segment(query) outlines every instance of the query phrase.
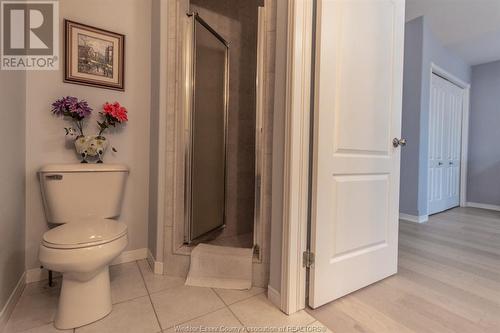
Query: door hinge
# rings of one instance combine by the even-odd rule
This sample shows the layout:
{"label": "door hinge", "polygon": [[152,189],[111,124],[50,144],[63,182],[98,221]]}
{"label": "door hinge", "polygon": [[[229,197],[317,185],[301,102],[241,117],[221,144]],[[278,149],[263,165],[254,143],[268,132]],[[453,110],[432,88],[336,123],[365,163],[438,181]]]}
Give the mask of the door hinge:
{"label": "door hinge", "polygon": [[253,253],[254,257],[259,257],[260,253],[260,249],[259,245],[255,244],[257,245],[254,245],[253,249]]}
{"label": "door hinge", "polygon": [[303,252],[303,267],[310,268],[314,263],[315,257],[314,253],[309,250]]}

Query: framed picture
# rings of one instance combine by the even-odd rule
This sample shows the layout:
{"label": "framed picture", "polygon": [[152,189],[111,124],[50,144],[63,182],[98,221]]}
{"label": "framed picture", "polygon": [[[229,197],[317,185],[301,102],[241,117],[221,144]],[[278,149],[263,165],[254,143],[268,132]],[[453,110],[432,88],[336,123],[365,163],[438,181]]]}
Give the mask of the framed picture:
{"label": "framed picture", "polygon": [[65,59],[64,82],[105,88],[124,91],[124,50],[125,36],[123,35],[68,20],[64,20],[65,30]]}

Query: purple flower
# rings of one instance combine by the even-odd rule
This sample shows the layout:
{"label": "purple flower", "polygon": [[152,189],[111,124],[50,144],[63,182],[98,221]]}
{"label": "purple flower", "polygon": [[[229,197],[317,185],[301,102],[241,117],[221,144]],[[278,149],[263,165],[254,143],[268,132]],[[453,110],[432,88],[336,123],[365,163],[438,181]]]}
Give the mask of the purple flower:
{"label": "purple flower", "polygon": [[52,104],[52,111],[55,115],[62,116],[69,111],[73,99],[77,99],[76,98],[68,96],[57,100],[53,103]]}
{"label": "purple flower", "polygon": [[59,99],[52,103],[52,113],[58,116],[67,116],[73,118],[77,120],[81,120],[90,115],[92,110],[88,105],[88,103],[84,100],[79,101],[76,97],[70,96],[66,96]]}
{"label": "purple flower", "polygon": [[85,100],[81,100],[81,101],[75,103],[72,111],[70,111],[76,113],[82,118],[84,118],[90,115],[92,111],[92,108],[89,107],[87,102]]}

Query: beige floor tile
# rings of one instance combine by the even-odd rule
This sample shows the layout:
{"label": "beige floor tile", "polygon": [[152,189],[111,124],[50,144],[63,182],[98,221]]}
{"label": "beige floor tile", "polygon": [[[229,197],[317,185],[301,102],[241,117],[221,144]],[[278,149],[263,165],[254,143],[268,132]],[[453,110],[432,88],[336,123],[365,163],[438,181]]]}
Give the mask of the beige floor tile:
{"label": "beige floor tile", "polygon": [[139,298],[113,305],[113,310],[108,316],[96,322],[76,329],[75,332],[80,333],[90,333],[92,332],[99,333],[155,333],[161,331],[149,298],[147,295]]}
{"label": "beige floor tile", "polygon": [[43,280],[38,282],[30,283],[27,284],[23,292],[24,294],[22,295],[32,295],[37,293],[46,292],[53,294],[59,294],[61,287],[62,282],[62,278],[58,277],[53,280],[53,285],[51,288],[48,284],[48,280]]}
{"label": "beige floor tile", "polygon": [[188,286],[181,286],[181,287],[169,289],[161,292],[152,294],[151,298],[162,327],[164,329],[168,328],[214,311],[224,307],[224,304],[215,293],[214,291],[208,288],[204,288]]}
{"label": "beige floor tile", "polygon": [[193,320],[183,323],[164,331],[170,333],[180,332],[184,330],[187,332],[189,331],[193,332],[194,330],[190,328],[202,329],[206,329],[207,332],[238,332],[231,329],[232,328],[238,328],[243,329],[243,327],[236,317],[232,313],[228,308],[224,308]]}
{"label": "beige floor tile", "polygon": [[163,275],[154,274],[146,259],[138,261],[138,264],[144,278],[148,292],[152,293],[184,285],[185,279],[180,277],[169,276]]}
{"label": "beige floor tile", "polygon": [[247,327],[273,327],[296,326],[302,328],[312,323],[316,320],[303,310],[289,316],[283,313],[268,300],[264,294],[261,294],[248,299],[231,305],[230,308],[239,320]]}
{"label": "beige floor tile", "polygon": [[58,300],[60,289],[60,282],[59,278],[56,282],[56,286],[52,288],[48,287],[47,281],[43,281],[29,284],[27,285],[14,309],[5,329],[5,332],[18,332],[45,325],[51,323],[54,319],[57,308]]}
{"label": "beige floor tile", "polygon": [[219,296],[221,297],[225,304],[229,305],[237,302],[251,297],[264,292],[266,290],[263,288],[257,287],[253,287],[249,290],[241,290],[219,289],[214,289]]}
{"label": "beige floor tile", "polygon": [[29,329],[21,332],[22,333],[66,333],[73,332],[73,330],[72,329],[68,330],[60,330],[55,328],[53,324],[54,323],[50,323],[45,325]]}
{"label": "beige floor tile", "polygon": [[127,263],[118,265],[110,266],[111,291],[113,304],[124,301],[147,295],[148,294],[138,267],[136,262]]}

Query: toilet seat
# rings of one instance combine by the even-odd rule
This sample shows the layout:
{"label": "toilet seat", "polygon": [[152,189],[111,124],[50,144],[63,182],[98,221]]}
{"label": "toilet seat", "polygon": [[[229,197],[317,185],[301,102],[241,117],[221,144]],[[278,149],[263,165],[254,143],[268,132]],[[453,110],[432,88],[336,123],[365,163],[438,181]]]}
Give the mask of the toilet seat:
{"label": "toilet seat", "polygon": [[97,218],[79,221],[74,221],[57,227],[46,232],[43,236],[42,244],[47,247],[58,249],[75,249],[95,246],[111,242],[127,234],[127,227],[124,223],[109,219],[100,219]]}

